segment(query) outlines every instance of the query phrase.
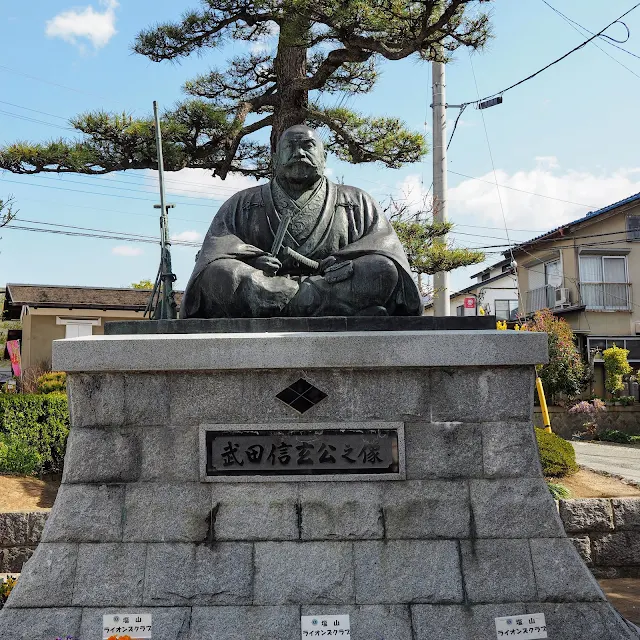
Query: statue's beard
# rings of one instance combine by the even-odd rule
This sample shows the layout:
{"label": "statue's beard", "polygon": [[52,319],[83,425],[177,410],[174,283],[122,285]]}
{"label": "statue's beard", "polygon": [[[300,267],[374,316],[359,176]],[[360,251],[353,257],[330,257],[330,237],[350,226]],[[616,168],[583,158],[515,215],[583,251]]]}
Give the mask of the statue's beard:
{"label": "statue's beard", "polygon": [[298,185],[303,185],[305,184],[312,185],[318,181],[323,175],[323,167],[306,161],[295,161],[287,164],[281,167],[280,174],[288,182]]}

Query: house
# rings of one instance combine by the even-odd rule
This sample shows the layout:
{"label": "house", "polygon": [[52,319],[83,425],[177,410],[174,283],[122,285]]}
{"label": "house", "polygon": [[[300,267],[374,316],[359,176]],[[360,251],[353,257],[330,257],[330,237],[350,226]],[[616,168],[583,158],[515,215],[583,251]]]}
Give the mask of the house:
{"label": "house", "polygon": [[[551,308],[554,314],[565,318],[575,333],[584,356],[588,360],[597,350],[609,347],[614,344],[629,350],[629,362],[637,369],[640,365],[640,310],[634,300],[640,301],[640,192],[536,237],[513,248],[521,296],[521,312],[526,318],[542,308]],[[603,368],[601,362],[595,361],[595,392],[603,393]]]}
{"label": "house", "polygon": [[[450,295],[450,310],[451,315],[465,316],[464,299],[473,296],[476,300],[476,308],[482,308],[487,315],[496,315],[497,320],[516,321],[519,307],[517,281],[510,257],[486,268],[482,271],[471,276],[476,281],[471,285]],[[434,315],[433,302],[431,301],[425,305],[424,315]]]}
{"label": "house", "polygon": [[[111,321],[144,319],[144,311],[150,296],[150,291],[140,289],[16,284],[6,284],[6,289],[2,312],[2,320],[20,320],[22,325],[21,334],[21,357],[23,370],[36,365],[46,368],[51,366],[52,340],[90,335],[100,335],[104,333],[104,323]],[[180,303],[182,293],[176,291],[176,300]]]}

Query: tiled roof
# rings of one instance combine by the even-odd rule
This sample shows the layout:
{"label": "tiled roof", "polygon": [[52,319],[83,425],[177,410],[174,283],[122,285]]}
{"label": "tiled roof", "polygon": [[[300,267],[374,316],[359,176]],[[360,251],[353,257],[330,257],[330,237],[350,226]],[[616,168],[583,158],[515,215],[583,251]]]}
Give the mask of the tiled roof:
{"label": "tiled roof", "polygon": [[[119,309],[144,310],[150,295],[150,290],[146,290],[126,288],[115,288],[39,285],[17,284],[8,283],[6,287],[6,298],[5,305],[18,306],[24,305],[69,308]],[[176,292],[176,301],[180,304],[183,292]]]}
{"label": "tiled roof", "polygon": [[[624,199],[594,211],[588,213],[583,217],[559,226],[529,240],[524,241],[513,247],[514,251],[520,246],[528,246],[555,234],[559,231],[574,225],[579,224],[603,214],[607,213],[617,208],[640,200],[640,193],[637,193]],[[508,256],[510,252],[506,251],[503,255]]]}

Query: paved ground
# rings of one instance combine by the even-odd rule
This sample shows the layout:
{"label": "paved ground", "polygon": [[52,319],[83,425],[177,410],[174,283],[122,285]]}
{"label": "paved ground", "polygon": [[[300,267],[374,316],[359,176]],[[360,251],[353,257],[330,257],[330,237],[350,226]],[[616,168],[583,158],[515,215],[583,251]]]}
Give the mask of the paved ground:
{"label": "paved ground", "polygon": [[597,443],[574,441],[572,443],[574,447],[578,464],[596,471],[602,471],[625,478],[636,483],[640,483],[640,446],[621,445],[612,443]]}
{"label": "paved ground", "polygon": [[622,579],[603,579],[599,581],[609,600],[618,610],[621,614],[636,625],[640,625],[640,579],[624,578]]}

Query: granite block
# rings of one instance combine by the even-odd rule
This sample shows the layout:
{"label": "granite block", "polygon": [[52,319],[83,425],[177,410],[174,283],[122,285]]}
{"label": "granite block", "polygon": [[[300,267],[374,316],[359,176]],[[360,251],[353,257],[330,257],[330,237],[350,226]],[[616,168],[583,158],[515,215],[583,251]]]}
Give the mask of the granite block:
{"label": "granite block", "polygon": [[27,608],[36,604],[40,607],[62,607],[71,606],[72,600],[77,558],[77,544],[61,543],[43,543],[38,546],[29,562],[23,567],[21,575],[11,594],[8,606],[22,608]]}
{"label": "granite block", "polygon": [[105,371],[201,371],[224,370],[339,368],[354,367],[365,369],[432,367],[519,367],[526,365],[542,364],[548,361],[548,349],[544,336],[535,332],[491,331],[406,331],[350,331],[331,333],[312,332],[298,333],[282,332],[266,334],[215,334],[116,336],[97,335],[71,340],[58,340],[53,343],[52,363],[55,370],[70,372]]}
{"label": "granite block", "polygon": [[[249,372],[246,376],[246,405],[245,410],[250,422],[290,422],[345,421],[354,420],[363,422],[366,428],[366,421],[400,421],[406,419],[430,419],[429,384],[428,376],[423,371],[407,369],[387,369],[381,370],[357,369],[315,369],[307,368],[303,370],[291,369]],[[327,397],[302,414],[278,399],[276,395],[302,377],[328,395]]]}
{"label": "granite block", "polygon": [[[135,613],[152,613],[153,640],[189,640],[189,630],[192,610],[188,607],[156,607],[150,608],[136,607]],[[123,613],[122,608],[83,608],[80,632],[78,636],[79,640],[99,640],[102,636],[102,625],[103,615]]]}
{"label": "granite block", "polygon": [[638,640],[640,634],[633,632],[618,613],[609,603],[591,602],[587,603],[536,603],[527,605],[528,613],[544,613],[547,625],[547,632],[550,639],[573,640]]}
{"label": "granite block", "polygon": [[461,554],[466,596],[469,602],[474,604],[495,603],[506,603],[514,601],[528,601],[536,599],[536,586],[529,547],[527,540],[515,540],[502,539],[498,540],[481,540],[461,541]]}
{"label": "granite block", "polygon": [[508,603],[510,604],[464,605],[439,605],[417,604],[411,606],[411,611],[414,633],[413,640],[496,640],[495,618],[511,615],[518,615],[526,613],[526,606],[522,603]]}
{"label": "granite block", "polygon": [[501,423],[485,423],[482,427],[482,437],[484,476],[488,478],[529,477],[540,477],[542,471],[536,443],[534,430],[531,422],[505,422]]}
{"label": "granite block", "polygon": [[298,606],[255,606],[251,607],[233,606],[219,606],[215,607],[192,607],[191,630],[187,640],[267,640],[290,640],[300,637],[300,619]]}
{"label": "granite block", "polygon": [[170,398],[170,424],[197,425],[201,423],[210,423],[213,419],[217,422],[241,423],[247,421],[248,415],[247,401],[252,373],[243,371],[231,372],[219,372],[195,373],[185,372],[169,374],[167,378]]}
{"label": "granite block", "polygon": [[209,486],[193,483],[168,484],[150,483],[127,484],[126,490],[123,540],[127,542],[203,542],[208,539],[211,520],[211,490]]}
{"label": "granite block", "polygon": [[135,431],[118,429],[84,428],[73,428],[69,435],[66,452],[63,476],[63,483],[111,483],[136,481],[140,474],[141,451],[139,434]]}
{"label": "granite block", "polygon": [[591,541],[589,535],[582,535],[578,536],[573,536],[568,538],[571,542],[583,561],[588,566],[592,566],[592,562]]}
{"label": "granite block", "polygon": [[523,478],[487,480],[470,480],[472,506],[477,538],[524,538],[547,537],[564,537],[565,533],[553,500],[542,477],[535,479]]}
{"label": "granite block", "polygon": [[98,374],[78,373],[67,374],[67,387],[69,402],[70,419],[72,427],[107,426],[120,426],[124,424],[124,378],[123,374],[103,373]]}
{"label": "granite block", "polygon": [[138,606],[142,604],[147,544],[115,544],[111,543],[97,544],[86,543],[78,545],[78,553],[75,584],[73,596],[73,605],[93,607],[123,606],[127,607]]}
{"label": "granite block", "polygon": [[140,481],[181,482],[195,482],[199,480],[198,428],[194,426],[186,427],[151,427],[140,430],[142,455]]}
{"label": "granite block", "polygon": [[124,485],[90,485],[86,484],[66,485],[62,484],[58,492],[54,508],[46,522],[42,537],[43,542],[103,542],[118,541],[122,539],[122,514],[124,503]]}
{"label": "granite block", "polygon": [[20,573],[25,564],[34,553],[34,547],[27,547],[19,546],[0,549],[0,573]]}
{"label": "granite block", "polygon": [[556,538],[548,539],[539,538],[530,540],[531,553],[536,579],[539,601],[603,601],[605,597],[595,579],[583,562],[571,541],[567,539]]}
{"label": "granite block", "polygon": [[212,533],[216,540],[296,540],[299,536],[297,506],[298,489],[296,485],[287,483],[273,483],[219,484],[212,485],[213,506],[215,517]]}
{"label": "granite block", "polygon": [[28,517],[28,543],[33,544],[39,543],[47,520],[49,516],[50,510],[45,511],[37,511],[29,512]]}
{"label": "granite block", "polygon": [[346,604],[354,602],[354,585],[352,547],[350,542],[255,542],[255,555],[254,604]]}
{"label": "granite block", "polygon": [[166,374],[158,371],[151,373],[124,374],[124,423],[136,426],[165,425],[169,419],[169,399],[168,378]]}
{"label": "granite block", "polygon": [[587,499],[559,500],[559,512],[566,531],[569,533],[580,533],[592,531],[609,531],[614,529],[612,505],[610,499],[596,499],[591,498]]}
{"label": "granite block", "polygon": [[0,613],[0,639],[5,640],[52,640],[59,637],[65,638],[69,636],[78,637],[80,626],[82,610],[78,608],[54,608],[42,609],[38,608],[24,609],[5,608]]}
{"label": "granite block", "polygon": [[512,367],[468,367],[455,369],[439,368],[431,371],[432,417],[433,422],[482,422],[490,416],[495,422],[511,420],[532,421],[533,382],[534,368],[529,366],[514,366]]}
{"label": "granite block", "polygon": [[384,536],[382,506],[382,483],[368,482],[351,482],[346,490],[342,483],[308,483],[300,487],[301,539],[379,539]]}
{"label": "granite block", "polygon": [[354,543],[356,587],[356,604],[397,604],[410,602],[441,603],[451,603],[462,602],[463,597],[461,576],[457,543],[449,540],[420,540],[404,541],[397,540],[388,542],[366,541]]}
{"label": "granite block", "polygon": [[28,512],[7,512],[5,513],[0,513],[0,546],[4,546],[23,545],[27,543],[28,539]]}
{"label": "granite block", "polygon": [[252,600],[252,590],[253,572],[251,543],[217,543],[213,547],[183,543],[148,544],[145,589],[143,603],[150,606],[175,606],[241,604],[250,604]]}
{"label": "granite block", "polygon": [[613,511],[615,528],[618,530],[640,530],[640,499],[636,498],[615,498],[611,500]]}
{"label": "granite block", "polygon": [[406,605],[302,605],[301,610],[301,616],[338,615],[350,615],[350,636],[351,640],[376,640],[380,639],[399,640],[413,640],[411,628],[410,608]]}
{"label": "granite block", "polygon": [[595,565],[605,566],[624,567],[636,565],[640,565],[640,532],[619,531],[608,534],[595,534],[591,536],[593,559]]}
{"label": "granite block", "polygon": [[[358,392],[355,388],[357,378],[351,369],[323,369],[250,371],[246,376],[246,410],[252,421],[272,423],[283,422],[348,421],[355,419],[354,402]],[[301,377],[325,393],[326,397],[302,414],[276,397],[282,391]],[[376,391],[372,389],[367,395],[371,396]]]}
{"label": "granite block", "polygon": [[407,479],[438,479],[479,477],[483,476],[481,430],[479,425],[454,423],[408,422],[405,428],[407,467]]}
{"label": "granite block", "polygon": [[471,515],[467,482],[454,480],[448,481],[417,481],[398,483],[384,483],[384,522],[387,539],[469,538],[470,534],[470,525]]}
{"label": "granite block", "polygon": [[381,370],[369,369],[359,369],[352,372],[352,390],[353,418],[359,420],[385,420],[389,421],[420,420],[429,420],[431,415],[430,380],[428,370],[420,369],[397,369],[390,368]]}

